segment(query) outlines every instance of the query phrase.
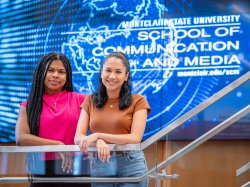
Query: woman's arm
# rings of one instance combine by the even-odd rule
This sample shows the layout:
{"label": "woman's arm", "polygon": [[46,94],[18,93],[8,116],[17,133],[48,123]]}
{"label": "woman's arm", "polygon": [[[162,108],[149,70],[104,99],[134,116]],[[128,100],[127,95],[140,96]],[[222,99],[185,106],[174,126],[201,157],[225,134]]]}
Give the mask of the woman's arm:
{"label": "woman's arm", "polygon": [[78,122],[76,131],[74,139],[74,143],[78,145],[79,145],[84,138],[86,138],[88,130],[89,124],[89,116],[87,112],[83,109],[82,108]]}
{"label": "woman's arm", "polygon": [[30,134],[30,129],[28,124],[28,120],[26,108],[24,106],[20,106],[17,123],[16,125],[15,134],[16,140],[16,144],[20,146],[28,146],[47,145],[63,145],[63,143],[59,141],[51,140],[43,138]]}
{"label": "woman's arm", "polygon": [[115,144],[133,144],[140,143],[144,132],[146,123],[147,115],[147,109],[143,109],[134,113],[132,123],[131,129],[131,133],[129,134],[119,134],[121,135],[102,133],[96,133],[92,134],[85,139],[82,146],[83,147],[85,148],[89,146],[90,143],[95,142],[97,141],[95,140],[101,139],[107,142]]}
{"label": "woman's arm", "polygon": [[81,113],[78,123],[75,138],[75,144],[79,144],[79,147],[81,151],[86,153],[88,150],[89,145],[92,143],[96,143],[96,145],[98,152],[98,158],[104,162],[109,160],[110,158],[110,151],[108,146],[106,142],[117,144],[133,144],[140,143],[143,135],[146,123],[147,115],[147,111],[145,108],[134,113],[132,123],[131,129],[131,133],[129,134],[124,134],[118,135],[102,133],[96,133],[89,135],[91,136],[86,136],[88,130],[89,124],[89,115],[84,111],[86,110],[82,110]]}

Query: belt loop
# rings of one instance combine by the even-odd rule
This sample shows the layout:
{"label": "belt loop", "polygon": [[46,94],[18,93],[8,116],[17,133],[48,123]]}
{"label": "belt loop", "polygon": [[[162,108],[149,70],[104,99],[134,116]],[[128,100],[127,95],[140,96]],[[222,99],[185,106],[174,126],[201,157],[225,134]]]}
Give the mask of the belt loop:
{"label": "belt loop", "polygon": [[123,157],[128,157],[129,153],[128,151],[124,151],[122,154]]}

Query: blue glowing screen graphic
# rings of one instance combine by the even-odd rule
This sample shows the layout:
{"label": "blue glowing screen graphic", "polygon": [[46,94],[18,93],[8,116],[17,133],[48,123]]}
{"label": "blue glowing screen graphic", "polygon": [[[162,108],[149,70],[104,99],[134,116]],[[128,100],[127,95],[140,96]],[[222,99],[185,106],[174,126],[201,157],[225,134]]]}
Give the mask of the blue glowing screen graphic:
{"label": "blue glowing screen graphic", "polygon": [[[62,1],[56,0],[42,1],[15,0],[17,1],[1,1],[0,6],[0,130],[0,142],[11,142],[15,140],[14,131],[20,102],[27,99],[33,71],[42,56],[49,52],[57,51],[65,53],[70,59],[73,69],[74,91],[89,94],[95,92],[98,82],[100,66],[105,56],[113,51],[121,51],[127,54],[130,62],[133,92],[145,95],[152,109],[147,121],[147,125],[144,135],[144,139],[149,137],[181,116],[217,92],[242,75],[250,70],[250,42],[249,38],[250,4],[247,0],[231,0],[226,3],[222,0],[205,1],[201,0],[188,0],[176,1],[150,0],[131,1],[115,0],[88,0]],[[243,102],[240,107],[250,103],[246,93],[239,90],[236,94]],[[220,120],[212,115],[206,120],[210,122]],[[184,134],[178,137],[178,139],[190,138]],[[244,138],[250,138],[249,132]]]}

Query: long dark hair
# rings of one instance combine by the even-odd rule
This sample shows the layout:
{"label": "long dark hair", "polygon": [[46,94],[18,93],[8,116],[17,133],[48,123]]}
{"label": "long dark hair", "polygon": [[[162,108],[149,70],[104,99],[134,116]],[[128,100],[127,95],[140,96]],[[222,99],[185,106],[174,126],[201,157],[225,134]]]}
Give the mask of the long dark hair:
{"label": "long dark hair", "polygon": [[129,73],[128,80],[124,82],[121,88],[119,98],[119,109],[122,110],[129,107],[132,103],[132,97],[130,79],[130,67],[128,59],[124,53],[120,52],[113,52],[106,56],[106,57],[104,60],[100,69],[100,73],[99,84],[98,89],[96,93],[92,95],[92,100],[97,108],[101,108],[104,106],[108,99],[106,88],[102,82],[101,75],[102,70],[105,63],[109,58],[113,57],[121,59],[126,68],[126,73]]}
{"label": "long dark hair", "polygon": [[71,65],[69,60],[64,54],[60,53],[50,53],[43,57],[37,66],[34,73],[33,78],[31,90],[28,97],[27,106],[27,112],[29,125],[30,129],[30,133],[34,135],[38,135],[39,128],[40,122],[40,116],[42,109],[43,98],[44,90],[44,82],[47,72],[48,68],[53,60],[61,60],[66,70],[66,82],[63,88],[69,92],[73,92],[72,77],[72,70]]}

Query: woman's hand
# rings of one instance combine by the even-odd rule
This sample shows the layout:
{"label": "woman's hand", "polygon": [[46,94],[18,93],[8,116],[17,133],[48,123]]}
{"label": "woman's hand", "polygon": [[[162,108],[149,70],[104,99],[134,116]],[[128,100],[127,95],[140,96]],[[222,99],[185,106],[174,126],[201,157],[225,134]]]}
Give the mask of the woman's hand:
{"label": "woman's hand", "polygon": [[101,139],[98,139],[96,145],[98,152],[98,158],[103,162],[108,162],[111,156],[110,155],[110,151],[109,147],[107,143]]}
{"label": "woman's hand", "polygon": [[61,167],[63,171],[68,173],[72,173],[73,168],[72,170],[73,163],[72,158],[70,154],[70,152],[61,152],[59,153],[62,159],[62,163]]}
{"label": "woman's hand", "polygon": [[[70,152],[59,152],[60,156],[62,160],[62,162],[61,167],[63,171],[68,173],[72,173],[73,169],[73,163],[72,158]],[[65,145],[64,143],[59,141],[58,144],[59,145]]]}
{"label": "woman's hand", "polygon": [[92,134],[88,136],[82,140],[80,141],[79,146],[80,150],[84,153],[87,153],[88,149],[88,147],[89,147],[91,143],[95,143],[97,140],[98,139],[97,134],[93,133],[95,134]]}

